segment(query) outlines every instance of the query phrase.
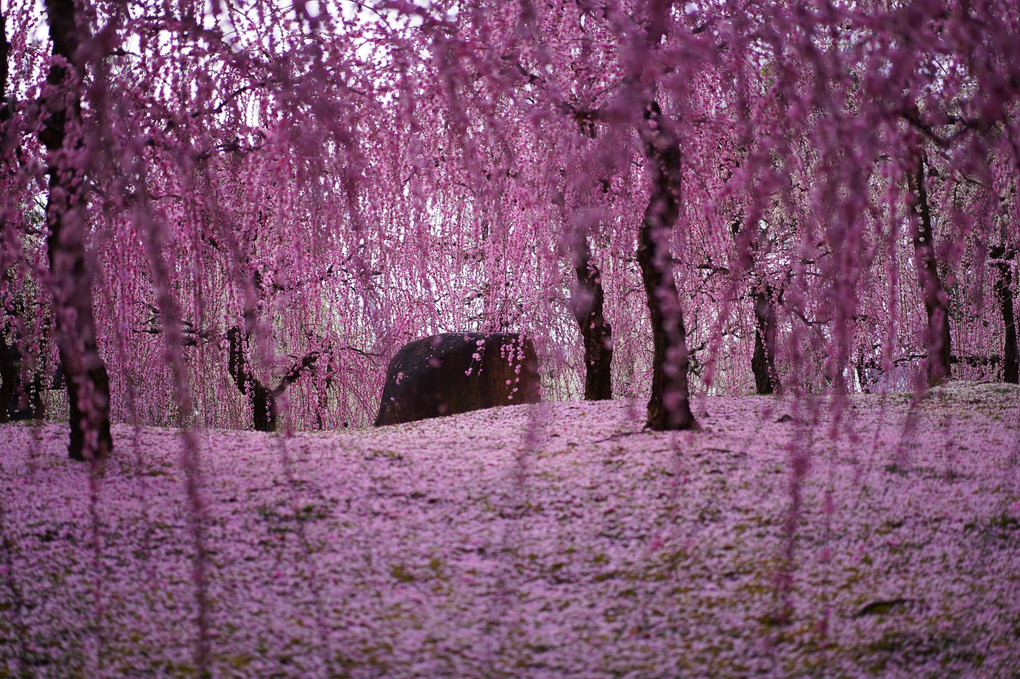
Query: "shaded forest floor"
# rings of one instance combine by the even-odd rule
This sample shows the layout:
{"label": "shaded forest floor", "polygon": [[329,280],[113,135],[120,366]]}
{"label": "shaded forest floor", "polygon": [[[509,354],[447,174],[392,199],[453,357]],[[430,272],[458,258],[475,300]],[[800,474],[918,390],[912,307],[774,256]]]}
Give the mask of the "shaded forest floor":
{"label": "shaded forest floor", "polygon": [[[854,396],[833,426],[834,406],[824,399],[795,402],[761,397],[701,398],[693,405],[704,431],[678,434],[642,432],[642,405],[626,401],[520,406],[386,428],[280,436],[209,430],[200,435],[211,659],[213,677],[465,677],[1020,676],[1020,389],[996,384],[952,384],[915,405],[905,395]],[[165,429],[116,427],[116,453],[102,480],[92,485],[87,467],[66,461],[64,424],[0,426],[0,532],[0,677],[191,676],[198,613],[193,575],[195,530],[189,514],[180,435]]]}

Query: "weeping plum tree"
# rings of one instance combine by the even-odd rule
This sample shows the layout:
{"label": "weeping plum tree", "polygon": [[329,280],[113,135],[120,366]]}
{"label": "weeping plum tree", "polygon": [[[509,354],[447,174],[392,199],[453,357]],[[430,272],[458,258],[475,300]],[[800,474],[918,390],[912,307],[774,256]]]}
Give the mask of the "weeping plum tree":
{"label": "weeping plum tree", "polygon": [[927,347],[926,372],[929,386],[936,386],[951,376],[951,345],[948,296],[943,286],[938,270],[935,248],[931,209],[926,186],[927,177],[923,155],[919,155],[916,162],[916,171],[909,176],[910,190],[912,194],[910,235],[915,254],[915,262],[927,320],[927,331],[924,336]]}
{"label": "weeping plum tree", "polygon": [[275,387],[269,389],[253,371],[245,354],[245,344],[252,344],[252,333],[243,333],[241,327],[233,327],[226,333],[229,346],[228,371],[238,388],[250,402],[253,422],[255,431],[271,432],[276,430],[280,409],[278,402],[288,387],[298,380],[303,373],[312,369],[319,357],[319,352],[311,351],[298,361],[284,374]]}
{"label": "weeping plum tree", "polygon": [[[789,393],[853,387],[852,364],[888,369],[923,356],[944,377],[949,375],[948,293],[970,295],[983,285],[1003,299],[990,274],[963,275],[962,244],[974,239],[1016,247],[1016,206],[999,210],[996,223],[958,205],[961,194],[1016,195],[1017,75],[1015,8],[991,3],[736,3],[522,2],[510,11],[501,3],[323,3],[286,9],[257,1],[250,10],[188,2],[152,13],[119,1],[89,8],[54,0],[39,17],[22,2],[4,16],[12,47],[4,60],[3,161],[5,190],[3,264],[49,261],[57,343],[67,374],[78,456],[102,456],[111,446],[104,407],[117,419],[151,421],[176,408],[167,354],[178,356],[194,393],[197,420],[210,425],[270,427],[273,392],[298,426],[372,418],[386,358],[404,342],[424,333],[501,327],[534,335],[552,398],[636,393],[649,399],[647,422],[653,430],[695,427],[688,392],[704,389],[768,392],[777,388],[780,363]],[[47,257],[41,260],[18,212],[42,195],[47,204]],[[971,344],[1009,335],[1011,322],[966,332]],[[714,367],[705,378],[691,372],[690,340]],[[41,25],[50,29],[47,41],[33,45]],[[904,160],[924,154],[920,172]]]}
{"label": "weeping plum tree", "polygon": [[1018,357],[1018,350],[1014,301],[1015,294],[1012,279],[1011,261],[1016,259],[1016,249],[1007,251],[1001,246],[993,246],[989,253],[994,267],[998,274],[994,284],[995,297],[999,307],[1004,329],[1003,338],[1003,382],[1016,384],[1020,379],[1020,357]]}
{"label": "weeping plum tree", "polygon": [[754,305],[755,327],[754,350],[751,360],[751,366],[755,381],[757,394],[770,395],[781,389],[776,363],[776,346],[777,324],[776,303],[773,291],[770,286],[766,285],[754,292]]}
{"label": "weeping plum tree", "polygon": [[11,267],[4,274],[0,282],[4,286],[13,287],[16,291],[4,307],[3,324],[0,328],[0,422],[6,422],[10,420],[39,419],[46,415],[43,400],[44,382],[44,361],[46,341],[38,342],[34,353],[29,350],[22,338],[27,335],[24,321],[32,316],[30,311],[37,303],[24,281],[17,281],[15,268]]}
{"label": "weeping plum tree", "polygon": [[[559,22],[559,29],[580,31],[579,42],[590,44],[586,22],[604,22],[603,34],[613,36],[625,50],[634,50],[642,59],[625,51],[615,54],[616,64],[605,64],[605,54],[598,49],[587,52],[603,63],[582,67],[582,72],[610,69],[618,78],[611,84],[612,96],[601,107],[579,106],[553,91],[548,104],[553,114],[567,115],[582,127],[594,127],[594,120],[616,122],[608,126],[610,134],[634,136],[641,145],[650,185],[643,211],[636,212],[640,203],[630,204],[634,220],[639,222],[636,257],[644,287],[650,319],[652,340],[651,387],[647,423],[651,429],[689,429],[697,426],[689,407],[688,356],[682,306],[673,277],[670,242],[679,217],[681,170],[679,143],[655,98],[654,71],[656,50],[669,31],[669,3],[654,3],[647,13],[638,13],[636,22],[618,13],[613,6],[585,8],[569,23]],[[602,282],[591,273],[584,234],[571,236],[573,256],[581,290],[592,298],[592,306],[574,310],[585,340],[586,394],[596,393],[591,367],[610,360],[602,334],[601,313],[594,312],[602,305],[602,291],[592,284]],[[533,25],[540,23],[536,8],[528,4],[521,16]],[[618,128],[619,121],[634,120],[633,130]],[[560,12],[553,11],[548,14],[555,20]],[[603,165],[613,166],[616,161],[603,161]]]}
{"label": "weeping plum tree", "polygon": [[601,273],[592,256],[586,232],[576,232],[572,239],[571,256],[577,280],[577,287],[570,300],[571,309],[582,336],[584,347],[584,398],[588,400],[604,400],[612,398],[612,326],[604,316],[604,289],[601,282]]}
{"label": "weeping plum tree", "polygon": [[645,114],[646,127],[642,134],[653,187],[641,226],[637,253],[650,314],[654,352],[651,396],[648,405],[648,426],[655,430],[691,429],[697,426],[689,405],[688,371],[689,359],[681,302],[673,280],[668,247],[668,235],[675,226],[679,214],[680,156],[676,139],[664,128],[666,124],[656,101],[651,101]]}
{"label": "weeping plum tree", "polygon": [[48,194],[46,212],[48,232],[46,241],[60,361],[64,371],[68,398],[70,432],[69,455],[75,460],[101,460],[107,456],[113,445],[110,429],[110,390],[106,365],[99,353],[93,314],[92,283],[86,251],[87,211],[86,153],[82,130],[81,93],[86,75],[82,41],[88,40],[89,28],[72,0],[47,0],[46,12],[53,57],[46,80],[47,89],[42,99],[43,121],[39,136],[47,151]]}

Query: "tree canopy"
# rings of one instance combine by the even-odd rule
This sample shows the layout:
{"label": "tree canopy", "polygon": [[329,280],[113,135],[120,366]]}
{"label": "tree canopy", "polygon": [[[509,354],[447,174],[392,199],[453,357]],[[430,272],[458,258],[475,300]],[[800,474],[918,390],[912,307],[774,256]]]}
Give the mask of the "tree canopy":
{"label": "tree canopy", "polygon": [[1011,3],[979,1],[631,2],[624,0],[465,2],[144,1],[10,0],[2,15],[6,39],[0,64],[0,261],[5,365],[41,390],[61,364],[71,409],[72,457],[101,457],[110,450],[109,420],[182,426],[255,427],[327,428],[368,424],[376,411],[387,360],[408,340],[445,331],[523,331],[536,341],[546,398],[649,396],[648,425],[655,429],[696,427],[687,393],[840,393],[938,384],[951,375],[1017,381],[1015,299],[1020,165],[1020,11]]}

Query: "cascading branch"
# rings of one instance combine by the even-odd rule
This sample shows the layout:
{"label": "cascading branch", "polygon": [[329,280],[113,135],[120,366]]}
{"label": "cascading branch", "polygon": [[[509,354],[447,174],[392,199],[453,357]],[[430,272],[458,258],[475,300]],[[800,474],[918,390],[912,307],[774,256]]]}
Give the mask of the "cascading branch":
{"label": "cascading branch", "polygon": [[[267,428],[278,417],[300,428],[367,424],[375,413],[387,359],[406,341],[434,332],[511,331],[534,336],[552,398],[650,395],[649,426],[690,427],[694,416],[659,417],[671,409],[685,413],[688,387],[657,388],[664,374],[697,391],[787,393],[870,390],[920,373],[932,385],[949,376],[1016,380],[1017,113],[1017,11],[999,3],[708,3],[523,3],[512,10],[475,3],[275,6],[179,3],[174,10],[114,2],[88,6],[53,0],[41,12],[18,2],[5,11],[2,79],[4,328],[6,386],[0,394],[37,394],[54,383],[28,374],[39,367],[61,365],[71,415],[72,457],[103,457],[111,447],[109,420]],[[180,408],[167,355],[180,356],[195,405]],[[236,327],[245,333],[244,370],[232,336]],[[166,266],[157,266],[148,243],[158,242]]]}

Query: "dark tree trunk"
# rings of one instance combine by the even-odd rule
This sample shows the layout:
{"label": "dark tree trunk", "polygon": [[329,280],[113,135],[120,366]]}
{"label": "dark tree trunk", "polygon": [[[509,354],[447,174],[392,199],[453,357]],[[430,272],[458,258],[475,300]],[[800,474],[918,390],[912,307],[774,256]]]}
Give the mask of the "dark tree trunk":
{"label": "dark tree trunk", "polygon": [[927,317],[926,347],[927,355],[927,380],[929,386],[935,386],[950,378],[951,347],[948,308],[948,296],[944,289],[938,273],[930,208],[925,181],[926,174],[924,156],[919,154],[915,173],[910,179],[910,187],[913,194],[911,228],[914,256]]}
{"label": "dark tree trunk", "polygon": [[651,176],[651,193],[640,229],[637,258],[641,271],[650,315],[654,349],[652,393],[648,405],[647,426],[653,430],[676,430],[697,429],[698,425],[690,409],[688,377],[689,359],[681,302],[673,278],[669,248],[669,239],[679,214],[679,192],[681,173],[681,156],[677,140],[663,128],[663,118],[657,103],[653,100],[648,104],[641,133]]}
{"label": "dark tree trunk", "polygon": [[[8,60],[9,50],[9,45],[6,39],[6,16],[4,12],[0,10],[0,125],[9,120],[12,114],[7,97],[7,84],[9,72]],[[6,136],[2,130],[0,130],[0,150],[6,151]]]}
{"label": "dark tree trunk", "polygon": [[740,269],[750,273],[754,295],[754,313],[756,321],[754,350],[751,361],[751,367],[755,382],[757,395],[770,395],[781,392],[775,357],[777,329],[776,312],[777,299],[771,286],[764,282],[755,269],[755,264],[758,236],[753,229],[744,229],[744,220],[738,217],[731,225],[731,229],[737,249]]}
{"label": "dark tree trunk", "polygon": [[[0,423],[8,421],[8,410],[15,394],[15,388],[20,372],[17,360],[17,352],[13,342],[9,345],[4,326],[0,321]],[[5,124],[10,116],[6,95],[8,74],[8,44],[6,40],[6,18],[4,13],[0,10],[0,163],[6,159],[7,151],[7,138]],[[6,281],[8,277],[6,262],[0,262]],[[0,234],[3,229],[3,210],[0,208]],[[8,168],[4,168],[5,174],[10,172]]]}
{"label": "dark tree trunk", "polygon": [[999,274],[994,286],[995,293],[999,303],[1005,331],[1003,350],[1003,380],[1007,383],[1020,383],[1020,360],[1018,360],[1018,350],[1015,314],[1011,281],[1011,268],[1007,260],[1015,257],[1014,250],[1007,253],[1003,247],[998,246],[991,249],[990,254],[995,261],[993,265],[997,268]]}
{"label": "dark tree trunk", "polygon": [[[312,369],[320,354],[316,351],[311,352],[295,363],[274,389],[268,389],[254,374],[245,358],[242,331],[238,326],[228,330],[228,372],[241,393],[248,398],[253,418],[253,427],[256,431],[269,432],[276,431],[279,413],[277,405],[277,401],[285,391],[287,387],[297,381],[303,372]],[[245,340],[250,342],[250,334],[245,333]]]}
{"label": "dark tree trunk", "polygon": [[0,327],[0,423],[9,422],[9,412],[15,397],[17,385],[20,377],[20,370],[19,363],[20,355],[13,345],[8,345]]}
{"label": "dark tree trunk", "polygon": [[570,304],[572,312],[579,326],[584,345],[585,377],[585,391],[584,396],[586,400],[607,400],[612,398],[611,364],[613,351],[612,344],[612,328],[603,315],[604,294],[599,270],[591,258],[591,253],[585,233],[576,233],[572,249],[572,256],[578,284]]}
{"label": "dark tree trunk", "polygon": [[76,460],[102,460],[113,448],[109,417],[110,397],[108,373],[98,350],[92,307],[91,278],[86,261],[85,242],[85,214],[87,198],[82,168],[75,165],[73,151],[81,150],[79,89],[82,75],[76,68],[79,39],[86,28],[79,26],[73,0],[46,0],[47,19],[56,62],[50,67],[47,82],[52,89],[43,100],[46,118],[39,137],[49,152],[47,218],[47,244],[56,326],[56,337],[61,363],[65,372],[69,406],[70,441],[69,456]]}
{"label": "dark tree trunk", "polygon": [[228,330],[228,371],[240,392],[246,396],[250,405],[253,418],[253,426],[256,431],[270,432],[275,431],[277,415],[275,399],[271,391],[252,373],[245,358],[242,337],[242,332],[240,328],[235,327]]}
{"label": "dark tree trunk", "polygon": [[756,392],[761,395],[771,395],[775,393],[781,393],[781,385],[779,381],[775,358],[775,346],[777,329],[776,312],[771,290],[768,285],[764,289],[756,291],[754,311],[756,319],[755,346],[751,364],[756,386]]}
{"label": "dark tree trunk", "polygon": [[[42,398],[43,386],[43,371],[37,361],[32,367],[30,381],[23,383],[22,379],[24,356],[18,348],[17,342],[10,330],[0,327],[0,423],[27,419],[41,420],[45,415],[45,406]],[[15,308],[10,314],[13,320],[22,314],[21,308]],[[39,349],[38,354],[43,355],[45,350]]]}

